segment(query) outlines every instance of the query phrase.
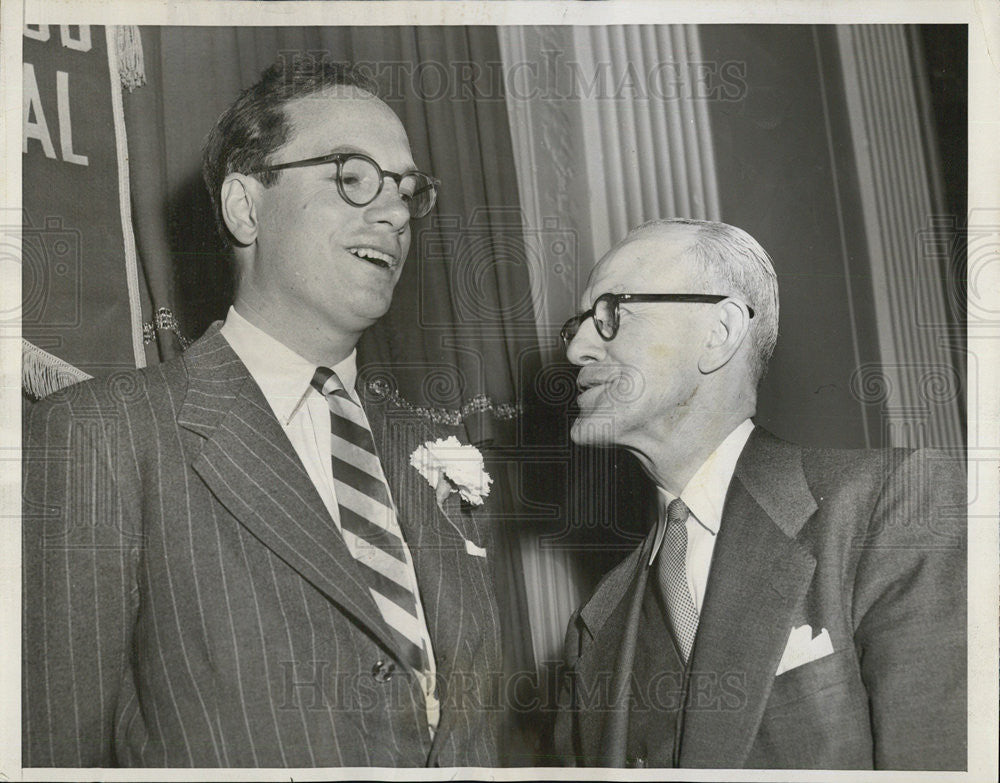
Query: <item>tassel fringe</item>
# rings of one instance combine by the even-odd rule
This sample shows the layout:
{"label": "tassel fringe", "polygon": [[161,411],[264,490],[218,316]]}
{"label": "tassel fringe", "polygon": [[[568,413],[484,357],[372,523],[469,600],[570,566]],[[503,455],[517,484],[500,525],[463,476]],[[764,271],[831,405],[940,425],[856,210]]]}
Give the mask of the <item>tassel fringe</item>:
{"label": "tassel fringe", "polygon": [[25,392],[36,399],[40,399],[60,389],[92,377],[78,368],[39,348],[26,340],[22,340],[22,386]]}
{"label": "tassel fringe", "polygon": [[116,28],[116,38],[119,67],[119,74],[122,86],[132,92],[134,88],[144,85],[146,82],[143,51],[139,27],[132,25],[121,25]]}

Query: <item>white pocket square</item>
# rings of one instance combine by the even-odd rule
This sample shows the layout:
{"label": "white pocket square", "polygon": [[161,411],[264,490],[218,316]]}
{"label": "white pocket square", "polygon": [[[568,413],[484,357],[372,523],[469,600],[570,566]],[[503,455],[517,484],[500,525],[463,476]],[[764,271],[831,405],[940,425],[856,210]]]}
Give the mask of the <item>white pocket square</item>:
{"label": "white pocket square", "polygon": [[785,649],[777,669],[775,677],[790,670],[832,654],[834,652],[828,631],[824,627],[814,639],[811,626],[807,624],[792,629]]}
{"label": "white pocket square", "polygon": [[487,557],[487,550],[479,546],[467,539],[465,539],[465,546],[466,552],[470,555],[485,558]]}

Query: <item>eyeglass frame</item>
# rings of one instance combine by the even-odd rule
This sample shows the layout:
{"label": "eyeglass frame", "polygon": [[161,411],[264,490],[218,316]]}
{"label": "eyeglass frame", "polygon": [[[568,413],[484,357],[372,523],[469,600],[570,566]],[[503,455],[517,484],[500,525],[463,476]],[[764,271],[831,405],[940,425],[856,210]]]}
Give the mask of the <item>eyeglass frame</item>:
{"label": "eyeglass frame", "polygon": [[[620,324],[619,305],[624,302],[643,303],[653,302],[704,303],[715,304],[734,297],[727,295],[720,295],[681,293],[638,294],[634,293],[609,293],[599,295],[591,308],[584,312],[573,316],[566,321],[560,331],[560,337],[567,348],[587,318],[593,319],[596,333],[606,342],[613,340],[617,334]],[[598,325],[596,315],[598,302],[612,300],[613,328],[610,336],[605,336]],[[754,318],[754,310],[752,306],[745,304],[750,318]],[[568,336],[571,324],[575,326],[572,336]]]}
{"label": "eyeglass frame", "polygon": [[[248,174],[254,174],[336,163],[337,169],[335,177],[339,194],[349,204],[356,207],[364,207],[374,202],[382,192],[386,175],[396,183],[397,191],[403,178],[410,175],[419,174],[427,179],[434,194],[426,211],[421,215],[410,215],[414,219],[420,219],[430,213],[436,202],[438,188],[442,184],[440,180],[416,169],[402,173],[395,172],[383,169],[376,160],[365,154],[357,152],[338,152],[301,160],[268,165],[253,169]],[[378,190],[368,202],[359,203],[347,196],[344,189],[342,178],[343,164],[348,158],[359,158],[371,163],[380,174]],[[410,196],[411,200],[418,194],[427,189],[423,188]]]}

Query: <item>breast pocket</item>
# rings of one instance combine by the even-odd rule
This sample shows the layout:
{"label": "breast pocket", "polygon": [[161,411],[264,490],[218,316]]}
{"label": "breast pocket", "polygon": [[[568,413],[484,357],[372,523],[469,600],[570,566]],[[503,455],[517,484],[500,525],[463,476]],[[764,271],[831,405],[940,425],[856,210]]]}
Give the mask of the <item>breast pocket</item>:
{"label": "breast pocket", "polygon": [[870,768],[872,763],[871,737],[866,696],[853,648],[848,648],[792,669],[775,678],[747,766],[779,768],[851,769]]}
{"label": "breast pocket", "polygon": [[768,710],[789,706],[799,701],[841,684],[857,676],[857,664],[853,649],[847,648],[823,657],[787,671],[775,678],[767,705]]}

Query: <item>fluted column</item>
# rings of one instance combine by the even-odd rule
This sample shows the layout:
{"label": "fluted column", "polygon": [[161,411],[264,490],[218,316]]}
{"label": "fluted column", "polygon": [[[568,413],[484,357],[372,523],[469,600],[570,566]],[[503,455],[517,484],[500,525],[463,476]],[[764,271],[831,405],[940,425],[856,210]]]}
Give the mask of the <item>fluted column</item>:
{"label": "fluted column", "polygon": [[574,50],[582,73],[591,76],[593,88],[580,106],[590,199],[590,221],[593,244],[602,253],[639,222],[659,217],[719,218],[719,209],[710,130],[705,99],[706,88],[697,69],[703,59],[695,26],[597,26],[573,28]]}
{"label": "fluted column", "polygon": [[949,338],[956,339],[947,311],[946,294],[953,281],[943,280],[936,249],[942,240],[942,217],[936,214],[915,77],[917,73],[909,47],[906,28],[899,25],[857,25],[838,28],[838,38],[864,214],[871,269],[881,363],[859,367],[853,385],[863,401],[882,404],[884,443],[897,446],[959,446],[963,443],[960,406],[964,385],[948,354]]}
{"label": "fluted column", "polygon": [[532,282],[540,342],[550,361],[559,358],[558,328],[575,309],[592,265],[631,228],[649,219],[674,216],[719,219],[719,207],[706,97],[708,88],[698,66],[703,59],[695,26],[597,26],[593,27],[500,27],[499,32],[506,79],[506,96],[528,247],[551,248],[555,236],[566,236],[571,246],[566,253],[540,252],[532,265]]}

